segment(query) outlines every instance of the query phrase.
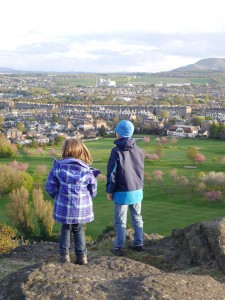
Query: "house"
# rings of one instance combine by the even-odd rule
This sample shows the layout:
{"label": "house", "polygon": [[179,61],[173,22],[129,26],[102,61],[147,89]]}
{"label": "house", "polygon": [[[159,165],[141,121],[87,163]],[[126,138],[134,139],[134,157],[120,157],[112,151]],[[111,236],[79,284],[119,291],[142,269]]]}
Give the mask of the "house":
{"label": "house", "polygon": [[209,136],[209,131],[205,129],[199,129],[197,135],[196,133],[196,137],[208,138]]}
{"label": "house", "polygon": [[95,128],[96,129],[100,129],[103,125],[106,129],[107,128],[107,124],[106,121],[101,119],[102,120],[95,120],[93,124]]}
{"label": "house", "polygon": [[167,135],[169,136],[173,136],[179,138],[187,137],[189,138],[193,138],[197,135],[199,130],[199,126],[195,126],[179,125],[171,125],[167,131]]}
{"label": "house", "polygon": [[84,137],[85,139],[96,138],[97,134],[96,131],[92,130],[88,130],[84,132]]}
{"label": "house", "polygon": [[44,135],[40,135],[40,136],[34,138],[34,142],[35,141],[40,144],[45,144],[49,142],[49,138]]}
{"label": "house", "polygon": [[22,131],[16,128],[12,128],[8,130],[7,131],[6,135],[8,139],[15,139],[15,138],[17,139],[22,138]]}
{"label": "house", "polygon": [[93,123],[89,121],[84,121],[80,122],[77,126],[78,131],[79,130],[82,129],[86,131],[86,130],[93,129]]}
{"label": "house", "polygon": [[70,133],[68,133],[68,137],[71,138],[82,139],[84,136],[84,134],[78,131],[74,131]]}

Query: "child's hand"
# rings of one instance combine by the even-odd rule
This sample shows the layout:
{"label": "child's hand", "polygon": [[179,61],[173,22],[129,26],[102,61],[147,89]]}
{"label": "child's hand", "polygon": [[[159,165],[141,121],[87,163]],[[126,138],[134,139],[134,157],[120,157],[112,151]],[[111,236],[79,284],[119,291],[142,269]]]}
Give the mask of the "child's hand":
{"label": "child's hand", "polygon": [[110,201],[112,201],[112,194],[107,194],[107,199]]}

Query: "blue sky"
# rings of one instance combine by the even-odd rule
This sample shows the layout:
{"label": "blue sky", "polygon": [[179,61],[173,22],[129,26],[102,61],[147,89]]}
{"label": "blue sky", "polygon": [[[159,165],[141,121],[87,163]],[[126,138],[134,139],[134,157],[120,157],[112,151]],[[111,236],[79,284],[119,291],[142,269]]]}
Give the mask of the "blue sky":
{"label": "blue sky", "polygon": [[22,70],[47,71],[104,72],[157,72],[166,71],[193,63],[203,58],[218,57],[225,57],[225,17],[222,0],[185,0],[154,0],[116,0],[112,1],[92,0],[2,0],[0,4],[1,15],[0,20],[0,67],[5,67]]}

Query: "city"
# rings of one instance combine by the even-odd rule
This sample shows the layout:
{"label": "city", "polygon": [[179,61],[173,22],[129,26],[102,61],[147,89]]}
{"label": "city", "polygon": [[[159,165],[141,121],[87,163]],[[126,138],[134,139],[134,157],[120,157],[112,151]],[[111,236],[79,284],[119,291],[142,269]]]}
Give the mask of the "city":
{"label": "city", "polygon": [[[58,136],[65,138],[71,137],[84,138],[95,138],[99,135],[112,135],[116,122],[120,119],[128,119],[134,121],[136,133],[163,135],[174,135],[178,137],[218,137],[223,139],[225,135],[225,86],[221,84],[203,85],[181,83],[154,84],[128,83],[133,81],[129,75],[124,83],[118,84],[114,81],[103,79],[95,74],[47,74],[0,74],[0,125],[1,131],[11,142],[23,145],[28,144],[33,140],[39,144],[45,144],[53,141]],[[213,126],[219,127],[219,133],[215,136],[212,129]],[[86,86],[82,84],[88,80],[95,84]],[[185,130],[192,134],[184,134]]]}

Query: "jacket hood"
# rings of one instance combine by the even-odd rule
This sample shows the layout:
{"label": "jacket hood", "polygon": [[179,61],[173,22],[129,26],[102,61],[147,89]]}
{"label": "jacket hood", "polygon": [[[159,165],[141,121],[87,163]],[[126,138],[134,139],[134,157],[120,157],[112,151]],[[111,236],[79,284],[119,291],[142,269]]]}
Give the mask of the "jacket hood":
{"label": "jacket hood", "polygon": [[121,149],[126,151],[130,151],[132,148],[133,150],[133,148],[135,144],[135,140],[132,138],[118,138],[120,139],[116,139],[114,142],[114,144],[120,148]]}
{"label": "jacket hood", "polygon": [[101,172],[101,171],[92,167],[83,161],[78,159],[73,158],[71,157],[72,158],[67,158],[58,160],[54,158],[54,165],[73,165],[78,166],[82,169],[83,168],[88,170],[92,172],[96,178]]}

